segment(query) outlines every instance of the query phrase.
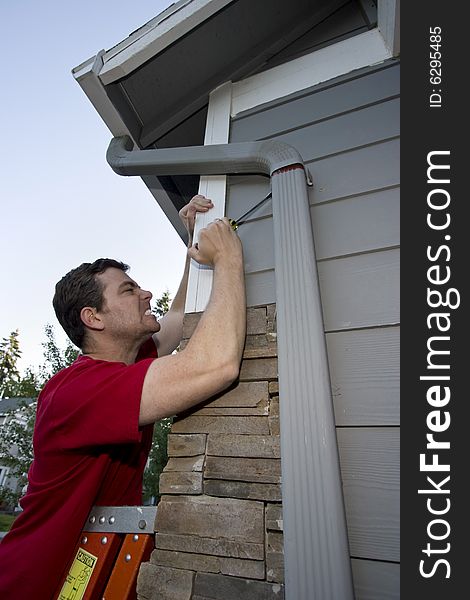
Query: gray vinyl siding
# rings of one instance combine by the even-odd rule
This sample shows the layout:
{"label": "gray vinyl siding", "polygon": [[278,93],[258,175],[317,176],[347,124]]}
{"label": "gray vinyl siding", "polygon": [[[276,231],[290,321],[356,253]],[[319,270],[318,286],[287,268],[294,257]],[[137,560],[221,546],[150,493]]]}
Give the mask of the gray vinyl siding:
{"label": "gray vinyl siding", "polygon": [[[362,77],[355,73],[354,78],[341,77],[336,85],[331,84],[321,84],[300,93],[289,101],[283,98],[278,104],[266,105],[266,109],[259,108],[237,115],[233,121],[231,133],[231,142],[248,140],[255,132],[258,139],[270,138],[290,130],[295,130],[315,123],[319,124],[326,119],[351,116],[353,111],[363,110],[378,103],[398,97],[399,83],[399,71],[395,66],[386,69],[376,70],[367,75],[368,70],[361,71]],[[309,160],[314,156],[303,155],[304,160]],[[313,152],[315,145],[309,147],[309,154]],[[347,92],[347,96],[340,92]]]}
{"label": "gray vinyl siding", "polygon": [[357,600],[393,600],[399,598],[400,565],[396,563],[375,562],[359,559],[352,559],[351,561],[356,597]]}
{"label": "gray vinyl siding", "polygon": [[[232,119],[230,142],[274,138],[291,144],[300,151],[313,177],[314,185],[309,192],[335,415],[354,580],[357,600],[399,598],[399,236],[399,64],[391,62],[362,70],[236,116]],[[276,301],[274,274],[274,246],[271,205],[269,201],[238,231],[244,245],[248,303],[252,306]],[[236,218],[269,192],[269,179],[261,176],[230,177],[226,215]]]}
{"label": "gray vinyl siding", "polygon": [[399,358],[400,330],[398,326],[383,328],[370,328],[328,333],[326,337],[329,360],[331,385],[337,426],[368,426],[399,425],[400,418],[399,393]]}

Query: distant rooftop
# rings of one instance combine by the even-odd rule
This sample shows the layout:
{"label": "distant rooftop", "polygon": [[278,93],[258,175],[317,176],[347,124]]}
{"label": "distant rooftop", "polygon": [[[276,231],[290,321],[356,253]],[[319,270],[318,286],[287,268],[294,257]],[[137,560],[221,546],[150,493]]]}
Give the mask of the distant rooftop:
{"label": "distant rooftop", "polygon": [[38,398],[0,398],[0,416],[12,410],[15,410],[19,407],[21,403],[25,403],[29,405],[36,401]]}

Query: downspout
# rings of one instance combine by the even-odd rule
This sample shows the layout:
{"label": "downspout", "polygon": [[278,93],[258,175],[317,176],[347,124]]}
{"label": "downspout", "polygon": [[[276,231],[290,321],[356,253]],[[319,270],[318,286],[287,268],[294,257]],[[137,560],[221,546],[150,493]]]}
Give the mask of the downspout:
{"label": "downspout", "polygon": [[300,154],[291,146],[274,140],[166,149],[132,150],[134,144],[128,137],[112,139],[107,154],[108,163],[119,175],[164,175],[187,174],[210,175],[252,173],[271,175],[275,250],[275,272],[277,303],[282,475],[286,599],[291,600],[350,600],[354,598],[342,488],[320,296],[307,189],[311,181]]}

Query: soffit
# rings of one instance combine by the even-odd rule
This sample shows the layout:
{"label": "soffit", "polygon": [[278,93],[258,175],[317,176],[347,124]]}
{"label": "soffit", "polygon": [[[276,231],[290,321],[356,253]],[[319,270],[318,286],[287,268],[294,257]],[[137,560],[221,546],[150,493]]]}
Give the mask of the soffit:
{"label": "soffit", "polygon": [[[202,109],[207,102],[209,93],[216,87],[228,80],[237,80],[259,70],[273,55],[277,54],[340,6],[347,3],[343,0],[336,1],[326,0],[290,0],[287,11],[285,0],[273,0],[258,2],[250,0],[238,0],[230,3],[149,59],[133,71],[119,80],[106,85],[106,92],[141,148],[152,146],[161,138]],[[106,54],[103,58],[106,66]]]}

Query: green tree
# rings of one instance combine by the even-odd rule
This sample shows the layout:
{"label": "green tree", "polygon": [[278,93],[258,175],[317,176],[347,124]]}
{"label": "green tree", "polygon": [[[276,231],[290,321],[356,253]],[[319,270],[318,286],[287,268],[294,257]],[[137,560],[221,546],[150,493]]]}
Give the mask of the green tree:
{"label": "green tree", "polygon": [[163,317],[166,312],[168,312],[170,306],[171,300],[168,288],[162,295],[161,297],[155,300],[155,305],[152,309],[152,313],[156,315],[158,319],[159,318]]}
{"label": "green tree", "polygon": [[[28,367],[22,377],[17,368],[17,361],[21,355],[21,351],[19,347],[18,331],[12,333],[9,338],[4,338],[0,346],[0,361],[2,377],[2,385],[0,397],[7,398],[37,398],[44,384],[52,375],[73,362],[78,352],[69,341],[64,351],[56,344],[53,326],[49,324],[45,326],[46,341],[42,344],[44,352],[44,362],[37,373]],[[17,478],[16,490],[13,491],[4,486],[0,488],[0,503],[15,507],[27,481],[27,473],[33,459],[33,436],[37,402],[28,403],[22,399],[15,409],[8,411],[4,417],[4,421],[0,426],[0,464],[9,467],[9,477]]]}
{"label": "green tree", "polygon": [[35,419],[35,415],[37,402],[29,403],[22,399],[17,408],[6,413],[5,420],[0,427],[0,461],[3,466],[9,467],[8,478],[17,478],[16,490],[11,490],[5,486],[0,487],[0,505],[15,507],[22,494],[22,490],[27,482],[27,473],[33,459],[33,446],[32,441]]}
{"label": "green tree", "polygon": [[0,343],[0,397],[9,397],[11,389],[20,380],[20,374],[17,367],[17,362],[21,355],[21,351],[19,347],[18,330],[11,332],[9,336],[2,339]]}
{"label": "green tree", "polygon": [[46,341],[42,343],[44,357],[45,361],[40,368],[40,375],[43,385],[55,374],[68,366],[74,362],[78,355],[79,351],[72,343],[69,339],[67,339],[65,349],[60,348],[56,343],[54,327],[50,324],[46,324],[44,331],[46,337]]}
{"label": "green tree", "polygon": [[[165,418],[155,423],[154,428],[152,444],[147,463],[143,477],[143,500],[145,504],[156,504],[160,498],[159,487],[159,478],[164,468],[168,461],[167,448],[167,440],[172,422],[172,418]],[[169,309],[171,301],[170,295],[167,289],[161,297],[155,300],[155,304],[152,308],[152,313],[160,319]]]}
{"label": "green tree", "polygon": [[147,463],[143,476],[143,498],[144,504],[156,504],[160,498],[159,487],[159,479],[162,472],[168,461],[167,448],[167,439],[172,423],[172,418],[165,418],[155,423],[154,428],[152,444]]}
{"label": "green tree", "polygon": [[20,378],[9,390],[8,397],[13,398],[37,398],[43,385],[43,381],[39,374],[30,367],[26,367],[24,374]]}

